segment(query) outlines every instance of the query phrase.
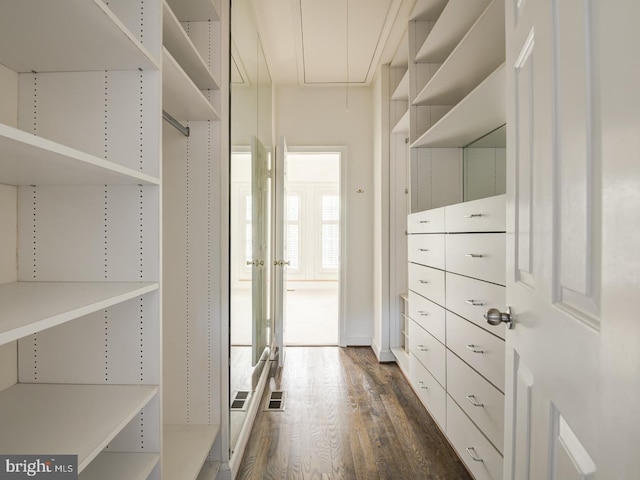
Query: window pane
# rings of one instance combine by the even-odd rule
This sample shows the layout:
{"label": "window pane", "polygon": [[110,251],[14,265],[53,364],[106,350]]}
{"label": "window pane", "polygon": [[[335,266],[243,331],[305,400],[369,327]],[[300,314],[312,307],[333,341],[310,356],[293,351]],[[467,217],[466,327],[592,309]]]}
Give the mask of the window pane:
{"label": "window pane", "polygon": [[288,195],[287,198],[287,221],[292,222],[297,222],[299,219],[299,211],[300,195]]}
{"label": "window pane", "polygon": [[338,221],[340,212],[339,209],[339,200],[337,195],[322,195],[322,222],[331,221]]}
{"label": "window pane", "polygon": [[335,224],[322,225],[322,269],[337,269],[339,266],[339,226]]}
{"label": "window pane", "polygon": [[247,222],[251,222],[252,218],[252,198],[251,194],[246,196],[245,211],[245,219]]}
{"label": "window pane", "polygon": [[253,261],[252,254],[253,247],[252,244],[252,223],[247,223],[245,227],[246,236],[245,241],[245,260],[249,262]]}
{"label": "window pane", "polygon": [[299,229],[297,224],[289,224],[287,227],[287,259],[290,263],[289,267],[295,270],[299,269]]}

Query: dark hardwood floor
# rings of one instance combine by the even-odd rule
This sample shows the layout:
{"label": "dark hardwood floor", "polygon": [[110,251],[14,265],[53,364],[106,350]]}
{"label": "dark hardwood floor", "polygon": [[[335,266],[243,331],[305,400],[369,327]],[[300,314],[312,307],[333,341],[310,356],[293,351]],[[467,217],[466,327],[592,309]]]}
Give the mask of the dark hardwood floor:
{"label": "dark hardwood floor", "polygon": [[370,348],[296,347],[288,348],[285,368],[271,379],[271,388],[285,390],[285,411],[263,412],[264,399],[254,425],[237,478],[242,479],[350,479],[367,480],[382,479],[403,480],[436,479],[451,480],[472,479],[395,364],[379,364]]}

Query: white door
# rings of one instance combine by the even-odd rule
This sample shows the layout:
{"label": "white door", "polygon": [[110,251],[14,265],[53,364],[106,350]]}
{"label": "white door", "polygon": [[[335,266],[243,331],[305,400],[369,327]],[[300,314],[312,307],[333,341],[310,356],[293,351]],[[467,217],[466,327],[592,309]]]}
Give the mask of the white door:
{"label": "white door", "polygon": [[276,353],[278,357],[279,366],[284,366],[285,354],[284,332],[286,327],[286,268],[289,264],[287,257],[287,156],[287,146],[285,138],[281,137],[276,153],[275,176],[275,200],[274,205],[275,209],[274,216],[275,223],[274,256],[274,304]]}
{"label": "white door", "polygon": [[640,11],[637,0],[506,0],[507,64],[508,89],[507,302],[513,309],[514,329],[507,332],[505,479],[639,479],[640,323],[637,319],[640,305],[639,217],[640,197],[639,54],[640,38],[637,27]]}

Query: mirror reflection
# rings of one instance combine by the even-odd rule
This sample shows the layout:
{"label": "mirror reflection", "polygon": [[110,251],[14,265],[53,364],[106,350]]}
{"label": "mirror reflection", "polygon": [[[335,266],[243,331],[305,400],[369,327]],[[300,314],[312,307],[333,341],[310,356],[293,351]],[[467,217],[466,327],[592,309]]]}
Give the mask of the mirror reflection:
{"label": "mirror reflection", "polygon": [[506,124],[485,135],[463,148],[463,165],[464,201],[469,201],[506,193]]}
{"label": "mirror reflection", "polygon": [[230,270],[231,274],[230,311],[230,451],[234,451],[249,409],[253,401],[259,401],[254,395],[258,381],[268,359],[272,333],[270,296],[272,259],[271,250],[272,147],[272,89],[271,80],[253,16],[251,0],[233,0],[232,5],[231,46],[231,173],[230,198],[231,210],[230,229],[231,243]]}

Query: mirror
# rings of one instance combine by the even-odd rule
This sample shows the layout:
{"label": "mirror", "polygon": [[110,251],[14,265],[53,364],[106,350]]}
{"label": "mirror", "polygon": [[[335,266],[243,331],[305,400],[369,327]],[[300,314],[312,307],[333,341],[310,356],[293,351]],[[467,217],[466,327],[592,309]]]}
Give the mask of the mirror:
{"label": "mirror", "polygon": [[463,201],[469,201],[506,193],[506,124],[485,135],[463,148],[463,180],[464,184]]}
{"label": "mirror", "polygon": [[256,27],[251,0],[232,0],[231,47],[231,141],[230,201],[231,207],[230,230],[231,240],[230,273],[230,453],[233,454],[251,403],[259,400],[255,394],[257,383],[268,359],[272,333],[270,296],[272,263],[271,246],[272,153],[273,149],[272,116],[272,83]]}

